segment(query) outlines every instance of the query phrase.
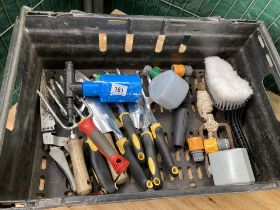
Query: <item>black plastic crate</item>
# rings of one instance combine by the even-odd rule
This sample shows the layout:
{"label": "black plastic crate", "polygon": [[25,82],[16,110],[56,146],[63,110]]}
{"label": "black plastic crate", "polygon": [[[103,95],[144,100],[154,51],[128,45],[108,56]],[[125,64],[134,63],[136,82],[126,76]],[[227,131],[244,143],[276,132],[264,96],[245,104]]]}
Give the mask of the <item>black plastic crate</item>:
{"label": "black plastic crate", "polygon": [[[280,176],[280,122],[276,119],[265,91],[263,80],[265,76],[270,75],[275,81],[275,85],[280,87],[279,64],[279,56],[265,27],[262,22],[234,20],[227,20],[216,18],[180,18],[133,16],[99,15],[85,13],[76,11],[69,13],[37,12],[28,11],[28,7],[23,7],[20,15],[15,24],[1,90],[0,109],[0,142],[2,146],[0,161],[0,206],[12,207],[21,202],[26,207],[44,207],[101,202],[119,201],[200,194],[210,194],[251,191],[263,189],[278,188]],[[112,70],[119,67],[122,71],[131,70],[140,70],[147,64],[167,69],[174,63],[180,63],[192,65],[196,69],[203,69],[204,65],[203,60],[205,56],[217,55],[229,61],[238,70],[240,75],[249,81],[254,91],[254,95],[248,104],[246,113],[244,117],[242,129],[246,137],[256,163],[257,173],[255,171],[256,183],[251,185],[229,186],[214,186],[212,179],[208,178],[203,163],[197,165],[187,158],[188,152],[182,149],[176,154],[170,143],[170,148],[176,163],[181,170],[183,175],[172,180],[165,172],[164,185],[163,190],[142,192],[134,183],[128,182],[115,194],[105,195],[67,196],[68,187],[64,175],[48,155],[44,148],[42,140],[39,110],[39,99],[35,92],[39,87],[41,73],[43,69],[47,71],[62,71],[66,60],[72,60],[75,68],[84,72],[99,71],[103,69]],[[12,132],[5,129],[7,116],[10,105],[12,91],[17,76],[21,82],[22,86],[19,96],[15,125]],[[169,142],[172,140],[172,113],[165,110],[163,114],[159,111],[157,117],[162,124]],[[125,52],[125,37],[127,33],[135,35],[132,52]],[[102,53],[99,48],[99,36],[101,32],[107,34],[107,50]],[[155,45],[160,34],[165,34],[165,41],[161,52],[155,53]],[[190,121],[190,126],[196,127],[202,123],[199,117],[195,114],[191,114]],[[39,178],[45,179],[45,187],[43,191],[38,190]],[[40,167],[42,158],[47,158],[47,167],[44,171]],[[181,43],[188,45],[186,50],[183,54],[178,52]],[[200,166],[202,176],[196,172]],[[191,169],[192,177],[187,173]]]}

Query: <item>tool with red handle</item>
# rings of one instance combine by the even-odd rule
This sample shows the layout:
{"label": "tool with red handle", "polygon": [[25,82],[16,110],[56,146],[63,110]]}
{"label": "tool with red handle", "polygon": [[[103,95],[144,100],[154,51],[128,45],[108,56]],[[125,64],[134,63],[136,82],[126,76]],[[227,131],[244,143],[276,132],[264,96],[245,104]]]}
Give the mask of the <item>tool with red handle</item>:
{"label": "tool with red handle", "polygon": [[113,146],[109,143],[107,139],[101,131],[97,129],[97,128],[94,124],[92,118],[85,118],[80,121],[78,126],[80,130],[86,134],[94,143],[98,148],[98,149],[103,155],[112,165],[117,174],[124,172],[127,169],[129,165],[129,161],[127,160],[119,154],[118,153]]}
{"label": "tool with red handle", "polygon": [[64,125],[63,123],[48,103],[45,98],[40,91],[37,91],[38,94],[43,102],[54,118],[60,125],[63,128],[68,130],[72,130],[77,127],[88,136],[93,143],[97,146],[100,151],[104,156],[112,165],[117,174],[124,172],[128,167],[129,163],[125,158],[121,156],[109,142],[105,136],[97,129],[93,122],[92,118],[92,114],[93,114],[91,109],[86,102],[82,99],[80,99],[85,106],[86,106],[89,111],[89,115],[86,117],[83,116],[76,107],[75,105],[74,108],[82,120],[78,123],[74,123],[70,126]]}

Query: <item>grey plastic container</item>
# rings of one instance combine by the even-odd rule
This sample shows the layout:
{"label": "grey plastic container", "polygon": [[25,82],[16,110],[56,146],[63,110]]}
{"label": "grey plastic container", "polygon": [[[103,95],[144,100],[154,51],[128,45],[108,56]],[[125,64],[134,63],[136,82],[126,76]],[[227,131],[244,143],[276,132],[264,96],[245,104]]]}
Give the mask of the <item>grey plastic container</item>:
{"label": "grey plastic container", "polygon": [[171,110],[177,108],[182,102],[185,98],[189,90],[189,86],[187,82],[176,74],[173,70],[169,70],[162,73],[154,78],[149,85],[149,94],[152,100],[163,107],[164,108],[168,110]]}
{"label": "grey plastic container", "polygon": [[253,172],[247,151],[245,148],[234,148],[236,149],[231,149],[217,152],[209,154],[209,159],[211,170],[211,172],[213,175],[214,184],[217,186],[224,185],[237,185],[254,183],[255,181]]}
{"label": "grey plastic container", "polygon": [[[275,117],[267,97],[263,83],[263,78],[270,72],[279,88],[279,57],[270,37],[263,23],[238,20],[226,20],[218,18],[207,18],[203,19],[133,16],[100,15],[90,14],[75,11],[70,13],[38,12],[29,11],[25,6],[15,23],[0,94],[0,141],[2,149],[0,159],[0,207],[12,207],[21,204],[27,208],[43,208],[66,205],[73,205],[106,202],[117,202],[131,200],[178,196],[239,192],[278,188],[280,177],[279,167],[280,163],[280,123]],[[227,60],[238,70],[239,75],[248,80],[256,93],[248,103],[246,114],[243,118],[241,127],[246,137],[254,158],[257,171],[255,173],[256,183],[244,186],[214,186],[212,178],[208,178],[203,163],[197,165],[190,159],[185,159],[189,155],[186,149],[179,150],[176,164],[182,171],[183,179],[171,179],[163,169],[165,179],[163,190],[142,192],[136,185],[130,181],[120,188],[117,193],[108,195],[68,196],[69,187],[63,174],[44,149],[42,139],[39,110],[39,101],[36,91],[39,87],[42,69],[61,73],[66,60],[72,60],[76,69],[81,70],[84,74],[100,73],[102,69],[115,71],[116,67],[123,71],[130,70],[141,70],[145,65],[158,66],[165,70],[175,63],[190,64],[195,70],[204,68],[203,58],[211,55],[217,55]],[[22,85],[19,97],[14,128],[12,132],[5,129],[7,117],[14,85],[17,77]],[[172,156],[175,157],[175,151],[172,146],[173,113],[169,111],[161,112],[158,106],[155,115],[162,125],[167,137]],[[191,112],[189,116],[189,129],[197,128],[202,122],[197,113]],[[99,32],[107,32],[107,50],[102,53],[99,49]],[[129,54],[124,49],[126,34],[134,34],[133,48]],[[161,53],[155,53],[155,47],[159,33],[166,35]],[[42,191],[37,188],[40,178],[45,180],[45,187]],[[187,50],[183,53],[178,52],[179,47],[182,42],[187,45]],[[48,161],[46,170],[41,170],[41,162],[44,157]],[[197,171],[200,166],[203,177],[197,175]],[[188,172],[191,168],[193,177],[188,177]]]}

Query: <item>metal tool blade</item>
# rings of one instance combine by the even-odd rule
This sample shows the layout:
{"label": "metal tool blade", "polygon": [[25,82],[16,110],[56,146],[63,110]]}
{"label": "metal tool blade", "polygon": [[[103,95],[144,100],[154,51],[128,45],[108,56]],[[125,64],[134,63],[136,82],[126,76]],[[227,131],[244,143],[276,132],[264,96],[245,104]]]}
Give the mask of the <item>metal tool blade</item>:
{"label": "metal tool blade", "polygon": [[[108,104],[100,102],[99,98],[97,97],[87,97],[86,96],[85,101],[89,106],[93,112],[93,116],[94,122],[98,129],[103,133],[113,132],[118,138],[122,138],[123,136],[116,122],[116,118]],[[75,76],[76,81],[78,82],[89,81],[89,80],[84,74],[79,71],[76,71]]]}
{"label": "metal tool blade", "polygon": [[156,123],[156,120],[153,114],[147,107],[144,101],[145,100],[141,100],[135,103],[129,103],[128,105],[130,116],[132,120],[135,127],[139,129],[143,129],[148,128],[150,124]]}
{"label": "metal tool blade", "polygon": [[85,99],[86,103],[89,105],[93,112],[93,116],[94,122],[97,127],[102,133],[113,132],[118,138],[122,138],[123,136],[116,122],[115,117],[110,107],[105,103],[100,102],[100,101],[98,98],[94,97],[88,97],[86,98]]}
{"label": "metal tool blade", "polygon": [[65,175],[69,182],[71,188],[75,193],[76,189],[76,185],[75,182],[74,177],[67,162],[66,158],[63,151],[60,148],[56,147],[51,147],[49,153],[50,155],[58,165],[61,169]]}

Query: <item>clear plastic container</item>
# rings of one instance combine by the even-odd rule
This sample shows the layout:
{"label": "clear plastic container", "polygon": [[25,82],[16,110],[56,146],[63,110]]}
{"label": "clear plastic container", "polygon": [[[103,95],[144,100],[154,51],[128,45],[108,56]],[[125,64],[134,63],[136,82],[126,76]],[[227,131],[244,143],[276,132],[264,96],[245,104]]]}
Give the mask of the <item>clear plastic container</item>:
{"label": "clear plastic container", "polygon": [[149,86],[149,94],[153,101],[157,103],[163,107],[164,108],[170,110],[177,108],[182,102],[186,96],[189,90],[189,86],[187,82],[171,70],[169,70],[159,75],[153,79]]}

